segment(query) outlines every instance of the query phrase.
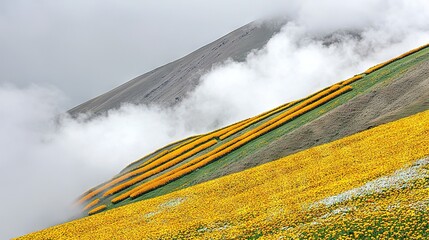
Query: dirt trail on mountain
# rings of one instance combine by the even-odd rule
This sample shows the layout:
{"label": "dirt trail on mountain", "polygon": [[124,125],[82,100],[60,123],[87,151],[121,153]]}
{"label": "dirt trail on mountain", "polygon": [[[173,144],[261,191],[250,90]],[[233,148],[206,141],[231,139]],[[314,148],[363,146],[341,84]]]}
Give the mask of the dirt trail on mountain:
{"label": "dirt trail on mountain", "polygon": [[367,93],[359,95],[348,102],[336,108],[324,115],[314,121],[300,127],[272,142],[257,152],[249,156],[232,163],[212,175],[208,176],[206,180],[241,171],[251,167],[275,160],[282,157],[319,145],[333,141],[373,127],[411,115],[429,109],[429,61],[425,61],[408,70],[405,74],[398,78],[375,86]]}

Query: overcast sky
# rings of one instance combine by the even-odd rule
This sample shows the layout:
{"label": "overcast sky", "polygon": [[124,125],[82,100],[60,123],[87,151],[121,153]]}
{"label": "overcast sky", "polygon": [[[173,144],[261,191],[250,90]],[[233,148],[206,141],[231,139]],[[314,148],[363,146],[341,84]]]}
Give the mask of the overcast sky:
{"label": "overcast sky", "polygon": [[0,0],[0,83],[8,82],[20,86],[31,84],[45,84],[52,85],[60,89],[66,97],[64,107],[69,108],[104,92],[135,77],[183,56],[243,25],[284,8],[293,9],[293,5],[280,0],[269,1],[241,0],[202,1],[198,0],[167,0],[159,1],[137,0],[118,1],[108,0]]}

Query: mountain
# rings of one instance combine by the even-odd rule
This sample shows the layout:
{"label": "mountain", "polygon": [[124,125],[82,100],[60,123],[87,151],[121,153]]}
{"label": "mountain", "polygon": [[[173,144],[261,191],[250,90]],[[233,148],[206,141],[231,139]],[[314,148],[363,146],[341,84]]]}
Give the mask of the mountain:
{"label": "mountain", "polygon": [[[213,239],[255,239],[261,237],[269,239],[290,238],[356,238],[363,237],[386,238],[429,238],[429,232],[429,169],[429,124],[429,44],[417,48],[348,78],[301,99],[286,103],[271,110],[208,133],[189,137],[163,147],[126,166],[119,174],[82,194],[78,201],[86,217],[24,236],[23,239],[56,239],[60,238],[105,239],[119,238],[132,239],[186,239],[190,238]],[[119,105],[122,100],[110,105],[99,99],[98,110],[85,110],[97,114]],[[174,84],[182,84],[180,77]]]}
{"label": "mountain", "polygon": [[[95,205],[105,205],[107,209],[113,208],[134,202],[163,195],[184,188],[259,165],[324,143],[330,142],[385,123],[429,109],[429,79],[427,73],[429,69],[429,49],[424,46],[384,63],[304,98],[281,106],[270,111],[206,134],[191,137],[168,145],[144,157],[128,166],[112,179],[95,187],[83,195],[80,201],[88,211]],[[139,188],[145,188],[165,177],[161,184],[149,189],[141,194],[133,195]]]}
{"label": "mountain", "polygon": [[246,25],[197,50],[182,58],[170,63],[155,69],[119,86],[112,90],[71,109],[68,112],[73,116],[83,113],[100,114],[112,109],[119,108],[121,104],[125,103],[146,104],[156,104],[162,106],[171,106],[182,100],[188,92],[192,91],[196,86],[201,76],[217,64],[221,64],[228,59],[232,59],[235,61],[244,61],[247,55],[252,51],[262,48],[275,33],[279,32],[282,25],[280,19],[279,22],[253,22]]}

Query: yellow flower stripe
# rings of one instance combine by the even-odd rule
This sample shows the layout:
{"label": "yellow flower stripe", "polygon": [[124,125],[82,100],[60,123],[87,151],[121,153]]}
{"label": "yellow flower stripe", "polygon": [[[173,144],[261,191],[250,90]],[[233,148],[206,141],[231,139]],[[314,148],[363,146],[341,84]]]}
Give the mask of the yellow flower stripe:
{"label": "yellow flower stripe", "polygon": [[382,63],[376,65],[368,69],[363,73],[367,74],[371,73],[393,62],[403,58],[414,53],[419,51],[429,46],[429,44],[427,44],[422,46],[421,46],[417,48],[411,50],[396,57]]}
{"label": "yellow flower stripe", "polygon": [[[251,130],[211,151],[195,159],[184,165],[166,173],[154,179],[119,196],[113,199],[112,202],[116,203],[125,199],[129,196],[133,198],[137,197],[151,190],[164,185],[169,182],[189,173],[200,167],[204,166],[222,156],[230,152],[252,140],[305,113],[321,105],[346,92],[351,90],[352,86],[346,86],[306,106],[303,105],[313,100],[311,98],[292,109]],[[338,85],[334,85],[331,89],[338,89]],[[326,93],[320,93],[321,97]]]}
{"label": "yellow flower stripe", "polygon": [[140,168],[149,164],[153,162],[163,156],[170,152],[170,150],[164,150],[160,152],[160,153],[149,159],[143,163],[139,165],[135,168],[130,171],[127,172],[130,172],[137,169],[138,168]]}
{"label": "yellow flower stripe", "polygon": [[92,207],[99,203],[100,199],[98,198],[94,200],[88,204],[83,208],[83,210],[87,210]]}
{"label": "yellow flower stripe", "polygon": [[[285,109],[286,109],[295,103],[296,102],[292,102],[280,108],[272,110],[267,113],[260,116],[253,120],[248,123],[231,130],[220,136],[221,141],[222,140],[232,135],[253,124],[259,121],[269,117],[273,114],[274,114]],[[301,102],[298,106],[293,108],[295,112],[296,111],[312,102],[313,102],[326,95],[340,88],[341,86],[337,84],[335,84],[325,90],[315,94],[315,95],[308,98]]]}
{"label": "yellow flower stripe", "polygon": [[273,115],[279,112],[283,111],[296,103],[294,102],[290,102],[292,103],[288,103],[276,108],[269,111],[265,113],[259,115],[251,119],[252,120],[245,123],[225,133],[219,137],[221,141],[228,137],[248,127]]}
{"label": "yellow flower stripe", "polygon": [[143,163],[136,167],[137,168],[148,164],[156,159],[156,157],[160,158],[159,157],[166,154],[169,151],[171,151],[171,149],[167,150],[161,150],[164,149],[169,148],[169,147],[178,143],[183,142],[183,143],[173,148],[174,149],[187,143],[200,136],[201,135],[197,135],[193,136],[173,142],[165,146],[160,149],[158,149],[144,156],[133,162],[126,167],[128,167],[136,163],[149,156],[155,154],[153,153],[159,152],[157,155],[149,159]]}
{"label": "yellow flower stripe", "polygon": [[259,118],[263,116],[270,115],[270,116],[274,114],[284,110],[300,101],[300,100],[296,101],[292,101],[281,105],[273,109],[271,109],[267,111],[257,115],[253,117],[248,119],[248,120],[253,122],[254,120]]}
{"label": "yellow flower stripe", "polygon": [[95,214],[100,212],[104,210],[105,208],[106,210],[106,205],[101,205],[99,206],[94,208],[87,213],[90,215]]}
{"label": "yellow flower stripe", "polygon": [[364,74],[358,74],[360,75],[356,75],[339,83],[339,84],[344,85],[348,85],[354,82],[363,78]]}
{"label": "yellow flower stripe", "polygon": [[142,174],[137,176],[110,189],[103,194],[103,198],[104,197],[114,194],[139,182],[163,171],[177,164],[199,152],[217,143],[217,140],[213,139],[187,152],[168,162]]}
{"label": "yellow flower stripe", "polygon": [[[194,141],[200,137],[201,137],[201,135],[197,135],[197,136],[183,140],[182,139],[183,143],[171,149],[167,150],[165,150],[161,153],[160,154],[149,159],[143,163],[132,169],[133,170],[143,167],[153,162],[163,156],[170,152],[175,150],[188,144],[193,141]],[[169,146],[166,146],[162,148],[166,148]],[[179,142],[181,141],[176,141]],[[173,144],[168,144],[171,145]]]}
{"label": "yellow flower stripe", "polygon": [[[284,158],[249,169],[151,199],[140,201],[121,207],[45,229],[25,236],[20,239],[118,239],[249,239],[257,233],[261,235],[279,235],[275,239],[291,233],[293,238],[294,231],[301,232],[307,228],[330,227],[341,223],[345,217],[367,222],[357,226],[365,228],[365,224],[374,224],[371,220],[381,216],[382,224],[395,224],[383,214],[393,217],[395,210],[385,210],[396,206],[399,200],[410,201],[397,206],[403,208],[410,206],[409,211],[401,213],[401,221],[407,216],[414,216],[420,200],[426,200],[424,207],[428,212],[427,204],[429,193],[427,188],[420,190],[416,195],[403,195],[393,194],[391,203],[376,206],[376,202],[370,202],[361,209],[351,209],[350,216],[341,213],[325,219],[321,217],[335,209],[315,209],[314,214],[309,206],[321,200],[361,186],[370,181],[394,173],[397,169],[405,168],[417,160],[429,155],[429,110],[415,115],[375,127],[344,138],[290,155]],[[362,230],[349,237],[365,236]],[[166,206],[175,202],[179,203],[167,208]],[[358,204],[365,204],[365,201],[357,201]],[[426,211],[424,221],[429,216]],[[320,220],[310,218],[314,215]]]}

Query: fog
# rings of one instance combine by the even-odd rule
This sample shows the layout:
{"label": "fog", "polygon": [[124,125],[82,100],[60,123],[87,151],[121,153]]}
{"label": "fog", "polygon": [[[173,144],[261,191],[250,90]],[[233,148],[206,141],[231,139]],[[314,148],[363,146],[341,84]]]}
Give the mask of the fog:
{"label": "fog", "polygon": [[[424,1],[330,1],[322,2],[306,1],[290,1],[293,10],[282,10],[282,16],[290,19],[279,34],[274,36],[262,50],[250,53],[245,62],[228,61],[216,66],[201,79],[201,84],[184,100],[174,108],[164,109],[157,106],[140,106],[125,104],[118,110],[110,111],[105,115],[90,120],[72,119],[63,113],[73,94],[54,82],[31,81],[32,69],[21,70],[28,80],[20,82],[8,81],[4,74],[0,88],[0,178],[3,195],[0,206],[1,222],[0,238],[6,238],[20,235],[66,221],[80,210],[72,207],[72,203],[81,193],[111,177],[132,161],[170,142],[194,134],[205,132],[262,112],[285,102],[296,99],[361,72],[371,66],[429,42],[429,4]],[[210,10],[202,7],[200,15],[186,17],[199,26],[208,29],[208,22],[199,22],[197,17]],[[285,6],[284,2],[274,2],[265,9],[264,14],[274,14],[274,9],[280,9]],[[160,6],[157,2],[152,8],[185,8],[176,4]],[[188,32],[179,37],[190,41],[195,39],[195,33]],[[112,48],[128,48],[131,53],[133,45],[126,46],[105,42]],[[157,58],[153,63],[157,65],[173,60],[171,55],[165,59]],[[69,74],[61,69],[61,63],[57,63],[58,79]],[[125,13],[136,11],[126,3],[121,10]],[[78,81],[75,85],[77,90],[87,88],[86,83]],[[97,60],[87,68],[97,68],[102,66]],[[175,38],[166,40],[166,46],[175,44]],[[176,54],[180,55],[195,49],[193,44],[190,48]],[[156,49],[160,56],[170,49]],[[126,69],[121,62],[116,61],[118,69]],[[36,63],[34,68],[49,67],[41,63]],[[255,12],[262,6],[254,7],[245,6]],[[65,6],[59,6],[64,12],[69,12]],[[263,16],[259,14],[248,14],[256,18]],[[166,21],[175,21],[174,14]],[[150,62],[150,57],[140,56]],[[109,56],[100,56],[100,60]],[[69,6],[76,6],[69,1]],[[126,20],[117,24],[125,24]]]}

